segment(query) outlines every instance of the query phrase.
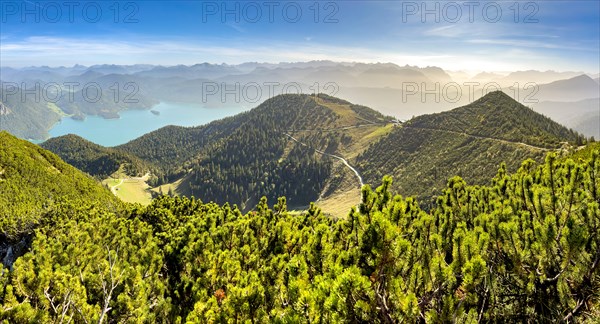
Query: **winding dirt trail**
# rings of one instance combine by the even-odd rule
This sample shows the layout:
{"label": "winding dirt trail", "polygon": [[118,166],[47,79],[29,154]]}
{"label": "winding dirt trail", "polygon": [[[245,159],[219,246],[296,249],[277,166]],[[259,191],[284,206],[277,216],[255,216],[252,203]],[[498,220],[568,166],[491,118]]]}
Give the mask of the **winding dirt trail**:
{"label": "winding dirt trail", "polygon": [[125,180],[143,181],[147,181],[148,180],[150,176],[150,172],[147,172],[144,176],[140,177],[135,177],[123,178],[119,179],[120,181],[119,183],[114,186],[110,187],[112,193],[116,195],[117,195],[117,191],[116,193],[117,187],[118,187],[123,184]]}
{"label": "winding dirt trail", "polygon": [[488,137],[476,135],[456,131],[441,129],[422,127],[406,126],[402,127],[417,129],[421,129],[433,131],[437,131],[451,133],[466,136],[472,137],[480,139],[490,140],[505,143],[505,144],[520,145],[531,149],[547,151],[551,151],[551,149],[540,147],[535,146],[521,142],[510,141],[497,138]]}
{"label": "winding dirt trail", "polygon": [[[346,167],[347,167],[355,174],[358,179],[360,187],[361,189],[364,184],[362,177],[358,171],[348,163],[348,161],[344,158],[340,156],[327,153],[323,151],[316,149],[315,150],[316,152],[320,154],[338,159],[342,161]],[[287,133],[283,133],[294,141],[304,146],[308,147],[310,146],[300,141],[291,135]]]}
{"label": "winding dirt trail", "polygon": [[111,187],[111,190],[114,195],[117,195],[116,188],[121,185],[123,184],[124,180],[125,179],[120,179],[120,182],[116,185]]}

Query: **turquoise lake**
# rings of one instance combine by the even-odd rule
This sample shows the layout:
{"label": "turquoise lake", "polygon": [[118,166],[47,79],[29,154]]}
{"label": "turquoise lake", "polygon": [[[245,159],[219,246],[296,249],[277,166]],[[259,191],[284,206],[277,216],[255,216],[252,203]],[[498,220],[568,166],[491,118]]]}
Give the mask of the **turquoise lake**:
{"label": "turquoise lake", "polygon": [[247,109],[239,107],[225,108],[206,108],[200,105],[162,102],[151,109],[161,114],[157,115],[148,110],[129,110],[120,112],[120,119],[106,119],[96,116],[87,116],[84,122],[67,117],[64,118],[49,131],[50,137],[55,137],[70,134],[75,134],[93,142],[105,146],[114,146],[122,144],[155,130],[168,125],[187,126],[196,126],[206,124],[212,121],[237,114]]}

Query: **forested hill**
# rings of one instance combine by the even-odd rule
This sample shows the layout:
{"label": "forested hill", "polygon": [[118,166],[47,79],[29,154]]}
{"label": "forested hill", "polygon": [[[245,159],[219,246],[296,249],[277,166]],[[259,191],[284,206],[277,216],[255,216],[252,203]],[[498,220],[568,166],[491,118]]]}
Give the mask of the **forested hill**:
{"label": "forested hill", "polygon": [[272,98],[250,111],[197,127],[183,127],[169,126],[150,133],[118,147],[107,149],[72,136],[49,140],[44,146],[90,174],[106,176],[120,164],[130,165],[133,173],[148,169],[154,174],[148,183],[153,187],[166,184],[164,192],[171,191],[179,195],[194,196],[206,201],[237,203],[243,210],[251,209],[263,195],[272,200],[285,195],[293,208],[305,208],[312,201],[317,201],[325,210],[341,217],[359,200],[359,176],[367,183],[376,183],[387,173],[396,179],[394,189],[406,196],[416,196],[429,207],[445,185],[447,179],[457,175],[462,176],[471,184],[485,184],[502,162],[506,162],[508,170],[515,171],[523,159],[530,158],[540,162],[547,152],[585,142],[584,138],[521,104],[500,91],[490,93],[469,105],[438,114],[420,116],[402,124],[369,108],[325,95],[283,95]]}
{"label": "forested hill", "polygon": [[[351,129],[342,129],[347,127],[365,126],[367,134],[376,132],[389,119],[373,110],[359,106],[328,96],[285,95],[272,98],[250,112],[235,117],[245,120],[236,129],[219,141],[208,146],[190,166],[191,171],[180,185],[180,189],[185,193],[222,203],[233,202],[241,205],[244,209],[256,204],[262,195],[272,200],[280,196],[286,196],[291,206],[306,206],[312,201],[317,200],[331,178],[334,159],[315,150],[331,153],[339,152],[344,141],[349,142],[360,140],[357,133]],[[291,139],[292,134],[300,143]]]}
{"label": "forested hill", "polygon": [[187,164],[199,155],[205,147],[216,142],[220,139],[228,135],[243,124],[245,118],[239,118],[239,116],[235,116],[212,122],[206,125],[193,127],[167,126],[144,135],[125,144],[115,147],[119,150],[130,153],[142,159],[151,163],[162,171],[164,177],[168,179],[187,170]]}
{"label": "forested hill", "polygon": [[53,152],[66,162],[87,173],[101,180],[109,176],[118,170],[122,165],[125,169],[125,171],[128,175],[137,176],[141,176],[152,169],[150,164],[131,154],[114,149],[104,147],[72,134],[68,135],[52,138],[39,145],[43,148]]}
{"label": "forested hill", "polygon": [[420,128],[442,130],[476,136],[529,144],[535,146],[553,149],[559,147],[561,142],[569,141],[570,142],[583,141],[582,137],[547,117],[540,114],[516,101],[502,91],[494,91],[468,105],[445,112],[435,114],[419,116],[411,120],[407,126],[414,128]]}
{"label": "forested hill", "polygon": [[103,205],[117,205],[121,203],[109,191],[103,187],[94,179],[61,160],[58,156],[27,141],[18,139],[5,132],[0,132],[0,238],[8,238],[12,239],[32,231],[40,221],[40,215],[48,211],[54,203],[60,200],[83,201],[90,203],[98,202]]}
{"label": "forested hill", "polygon": [[505,162],[510,171],[515,171],[524,159],[531,158],[540,162],[547,152],[561,148],[566,143],[576,144],[585,141],[582,137],[548,118],[517,102],[504,93],[498,91],[490,93],[471,104],[441,113],[416,117],[393,130],[388,136],[382,138],[357,158],[357,167],[363,175],[367,183],[375,183],[385,174],[391,174],[396,180],[394,189],[405,195],[416,195],[424,203],[429,205],[445,185],[447,179],[457,175],[463,177],[471,184],[486,184],[489,178],[493,176],[501,163]]}
{"label": "forested hill", "polygon": [[[377,122],[390,121],[391,119],[370,108],[351,104],[343,100],[321,94],[318,98],[314,96],[304,95],[282,95],[268,100],[251,111],[196,127],[190,127],[168,126],[149,133],[116,148],[122,151],[130,153],[161,168],[165,174],[165,181],[173,180],[191,168],[191,163],[204,156],[204,150],[220,145],[220,141],[226,141],[235,133],[243,133],[246,129],[259,128],[280,134],[285,131],[291,131],[298,129],[330,130],[337,127],[370,123],[366,120],[373,120]],[[333,111],[332,106],[339,109]]]}
{"label": "forested hill", "polygon": [[354,191],[355,200],[343,208],[343,213],[358,200],[359,184],[352,173],[337,159],[316,151],[352,157],[363,151],[367,144],[386,134],[391,128],[393,119],[367,107],[352,104],[343,100],[325,95],[282,95],[270,99],[250,111],[197,127],[185,127],[169,126],[147,134],[126,144],[113,148],[104,148],[74,136],[65,136],[50,140],[42,145],[76,166],[95,176],[105,175],[116,168],[118,163],[123,161],[134,166],[145,166],[151,170],[153,175],[150,184],[154,186],[177,181],[176,193],[200,198],[207,201],[238,203],[243,209],[253,207],[263,195],[271,199],[286,195],[290,205],[296,207],[306,207],[310,202],[318,199],[323,191],[333,192],[341,186],[343,191],[348,187]]}

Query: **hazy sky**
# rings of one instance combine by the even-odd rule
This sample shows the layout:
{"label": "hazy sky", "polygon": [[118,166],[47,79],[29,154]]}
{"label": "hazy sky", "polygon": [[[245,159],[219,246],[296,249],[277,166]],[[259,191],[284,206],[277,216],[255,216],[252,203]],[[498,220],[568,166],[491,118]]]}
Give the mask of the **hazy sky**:
{"label": "hazy sky", "polygon": [[392,62],[400,65],[439,66],[448,70],[495,71],[524,70],[571,70],[598,73],[600,69],[600,1],[393,1],[230,1],[226,2],[202,1],[19,1],[1,0],[0,5],[0,66],[58,65],[125,64],[147,63],[169,65],[202,63],[283,62],[317,60],[376,62]]}

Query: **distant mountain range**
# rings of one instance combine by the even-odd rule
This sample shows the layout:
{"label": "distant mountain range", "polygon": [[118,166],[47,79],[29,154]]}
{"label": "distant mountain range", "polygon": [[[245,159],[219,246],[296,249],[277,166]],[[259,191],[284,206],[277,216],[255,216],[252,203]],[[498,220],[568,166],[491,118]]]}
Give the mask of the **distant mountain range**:
{"label": "distant mountain range", "polygon": [[[501,90],[527,106],[549,101],[559,103],[567,109],[574,103],[584,100],[600,98],[599,81],[581,72],[521,71],[506,73],[483,72],[472,77],[463,72],[446,71],[438,67],[401,66],[390,63],[376,63],[372,64],[324,61],[273,64],[252,62],[235,65],[202,63],[193,65],[162,66],[148,65],[105,65],[62,67],[36,67],[20,68],[0,67],[2,82],[13,82],[16,86],[31,89],[37,84],[51,92],[50,97],[60,90],[61,99],[52,101],[58,108],[56,112],[80,119],[92,114],[108,118],[118,118],[121,111],[128,109],[149,109],[162,101],[200,104],[212,108],[237,106],[251,108],[276,95],[288,93],[324,93],[374,108],[384,114],[402,119],[449,110],[456,106],[465,105],[481,97],[490,91]],[[22,112],[33,117],[27,122],[20,122],[8,128],[6,122],[2,127],[23,138],[44,139],[48,137],[47,132],[56,121],[57,116],[43,122],[32,113]],[[600,122],[591,124],[572,123],[569,119],[554,119],[588,135],[596,134],[595,130],[600,128]],[[11,111],[24,110],[23,103],[4,98],[0,100]],[[97,89],[102,89],[99,100],[85,100],[96,98]]]}
{"label": "distant mountain range", "polygon": [[597,139],[600,138],[600,99],[596,98],[572,102],[550,101],[542,101],[537,104],[533,104],[532,108],[536,111],[550,117],[554,120],[560,120],[566,127],[574,129],[589,137],[593,136]]}

